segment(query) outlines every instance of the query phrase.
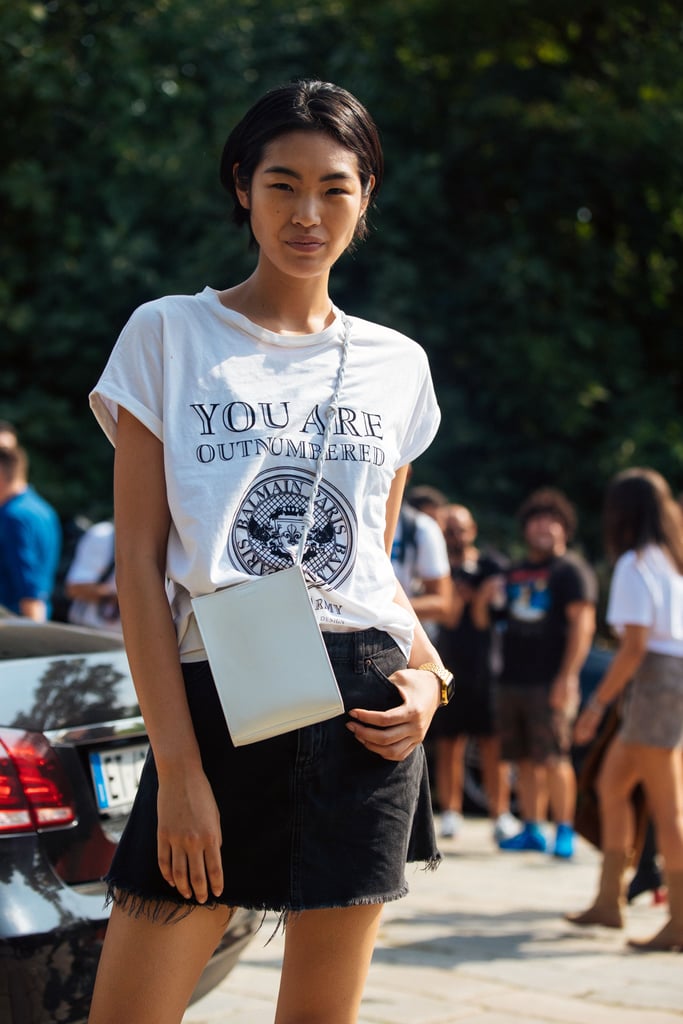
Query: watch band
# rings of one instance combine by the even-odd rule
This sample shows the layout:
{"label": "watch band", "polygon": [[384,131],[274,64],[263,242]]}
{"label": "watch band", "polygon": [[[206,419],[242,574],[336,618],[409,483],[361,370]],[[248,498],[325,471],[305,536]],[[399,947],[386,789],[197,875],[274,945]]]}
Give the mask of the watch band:
{"label": "watch band", "polygon": [[417,670],[430,671],[439,679],[441,689],[440,700],[440,706],[444,706],[448,704],[453,695],[454,691],[453,673],[445,667],[434,662],[428,662],[420,665]]}

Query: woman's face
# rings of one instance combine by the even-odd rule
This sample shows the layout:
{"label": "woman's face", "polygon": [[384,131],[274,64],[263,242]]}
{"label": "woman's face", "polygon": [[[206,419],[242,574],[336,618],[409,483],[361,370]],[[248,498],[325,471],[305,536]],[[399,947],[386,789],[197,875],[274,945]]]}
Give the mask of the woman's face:
{"label": "woman's face", "polygon": [[305,278],[327,273],[352,241],[359,219],[365,211],[374,181],[364,191],[361,183],[356,155],[323,132],[296,131],[277,137],[266,146],[260,163],[256,167],[248,190],[237,188],[238,199],[250,213],[251,230],[260,248],[259,262],[267,261],[286,275]]}

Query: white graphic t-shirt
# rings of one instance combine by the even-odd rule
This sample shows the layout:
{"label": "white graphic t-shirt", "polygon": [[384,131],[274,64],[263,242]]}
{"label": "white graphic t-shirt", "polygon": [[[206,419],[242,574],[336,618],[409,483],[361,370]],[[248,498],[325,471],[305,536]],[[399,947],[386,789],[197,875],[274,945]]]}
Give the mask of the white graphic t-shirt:
{"label": "white graphic t-shirt", "polygon": [[[194,296],[169,296],[139,306],[123,330],[89,402],[108,438],[115,444],[118,407],[123,406],[163,442],[167,493],[172,520],[167,556],[168,589],[183,661],[205,657],[189,599],[293,564],[340,359],[343,328],[338,309],[333,324],[320,333],[298,336],[277,335],[222,305],[216,291],[208,287]],[[393,602],[397,580],[384,546],[385,507],[395,470],[416,458],[433,440],[440,418],[425,353],[414,341],[390,329],[352,317],[348,362],[304,556],[304,566],[320,583],[309,592],[322,630],[385,629],[407,653],[413,638],[410,613]]]}
{"label": "white graphic t-shirt", "polygon": [[623,554],[617,561],[611,582],[607,612],[607,620],[620,634],[626,624],[649,627],[647,650],[683,658],[683,578],[663,549],[651,543],[639,551],[631,550]]}

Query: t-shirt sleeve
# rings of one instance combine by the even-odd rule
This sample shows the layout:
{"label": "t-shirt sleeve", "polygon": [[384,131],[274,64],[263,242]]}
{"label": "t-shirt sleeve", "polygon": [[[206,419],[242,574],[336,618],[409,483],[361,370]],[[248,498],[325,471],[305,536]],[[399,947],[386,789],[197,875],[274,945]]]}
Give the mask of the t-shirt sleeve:
{"label": "t-shirt sleeve", "polygon": [[642,575],[638,570],[634,557],[629,553],[617,561],[611,582],[606,617],[609,624],[618,629],[630,625],[650,627],[654,620],[654,607],[651,594]]}
{"label": "t-shirt sleeve", "polygon": [[429,447],[437,432],[441,417],[434,389],[426,354],[422,349],[418,349],[418,364],[416,372],[416,380],[415,397],[411,414],[407,419],[404,433],[400,443],[397,468],[413,461]]}
{"label": "t-shirt sleeve", "polygon": [[121,333],[98,382],[89,397],[91,409],[111,443],[115,446],[118,410],[121,406],[132,414],[158,438],[163,441],[163,416],[162,405],[163,383],[163,317],[156,303],[147,303],[135,311]]}
{"label": "t-shirt sleeve", "polygon": [[576,602],[588,602],[596,604],[598,596],[598,584],[596,575],[592,568],[581,559],[573,558],[562,565],[557,582],[563,605],[567,605]]}

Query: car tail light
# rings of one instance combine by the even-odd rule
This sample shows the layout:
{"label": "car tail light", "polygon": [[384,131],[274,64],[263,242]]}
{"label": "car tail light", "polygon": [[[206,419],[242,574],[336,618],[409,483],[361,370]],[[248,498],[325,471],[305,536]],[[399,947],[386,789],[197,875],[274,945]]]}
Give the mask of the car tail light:
{"label": "car tail light", "polygon": [[57,755],[42,734],[20,730],[1,728],[0,733],[0,833],[19,832],[41,830],[69,825],[77,819],[67,778]]}

